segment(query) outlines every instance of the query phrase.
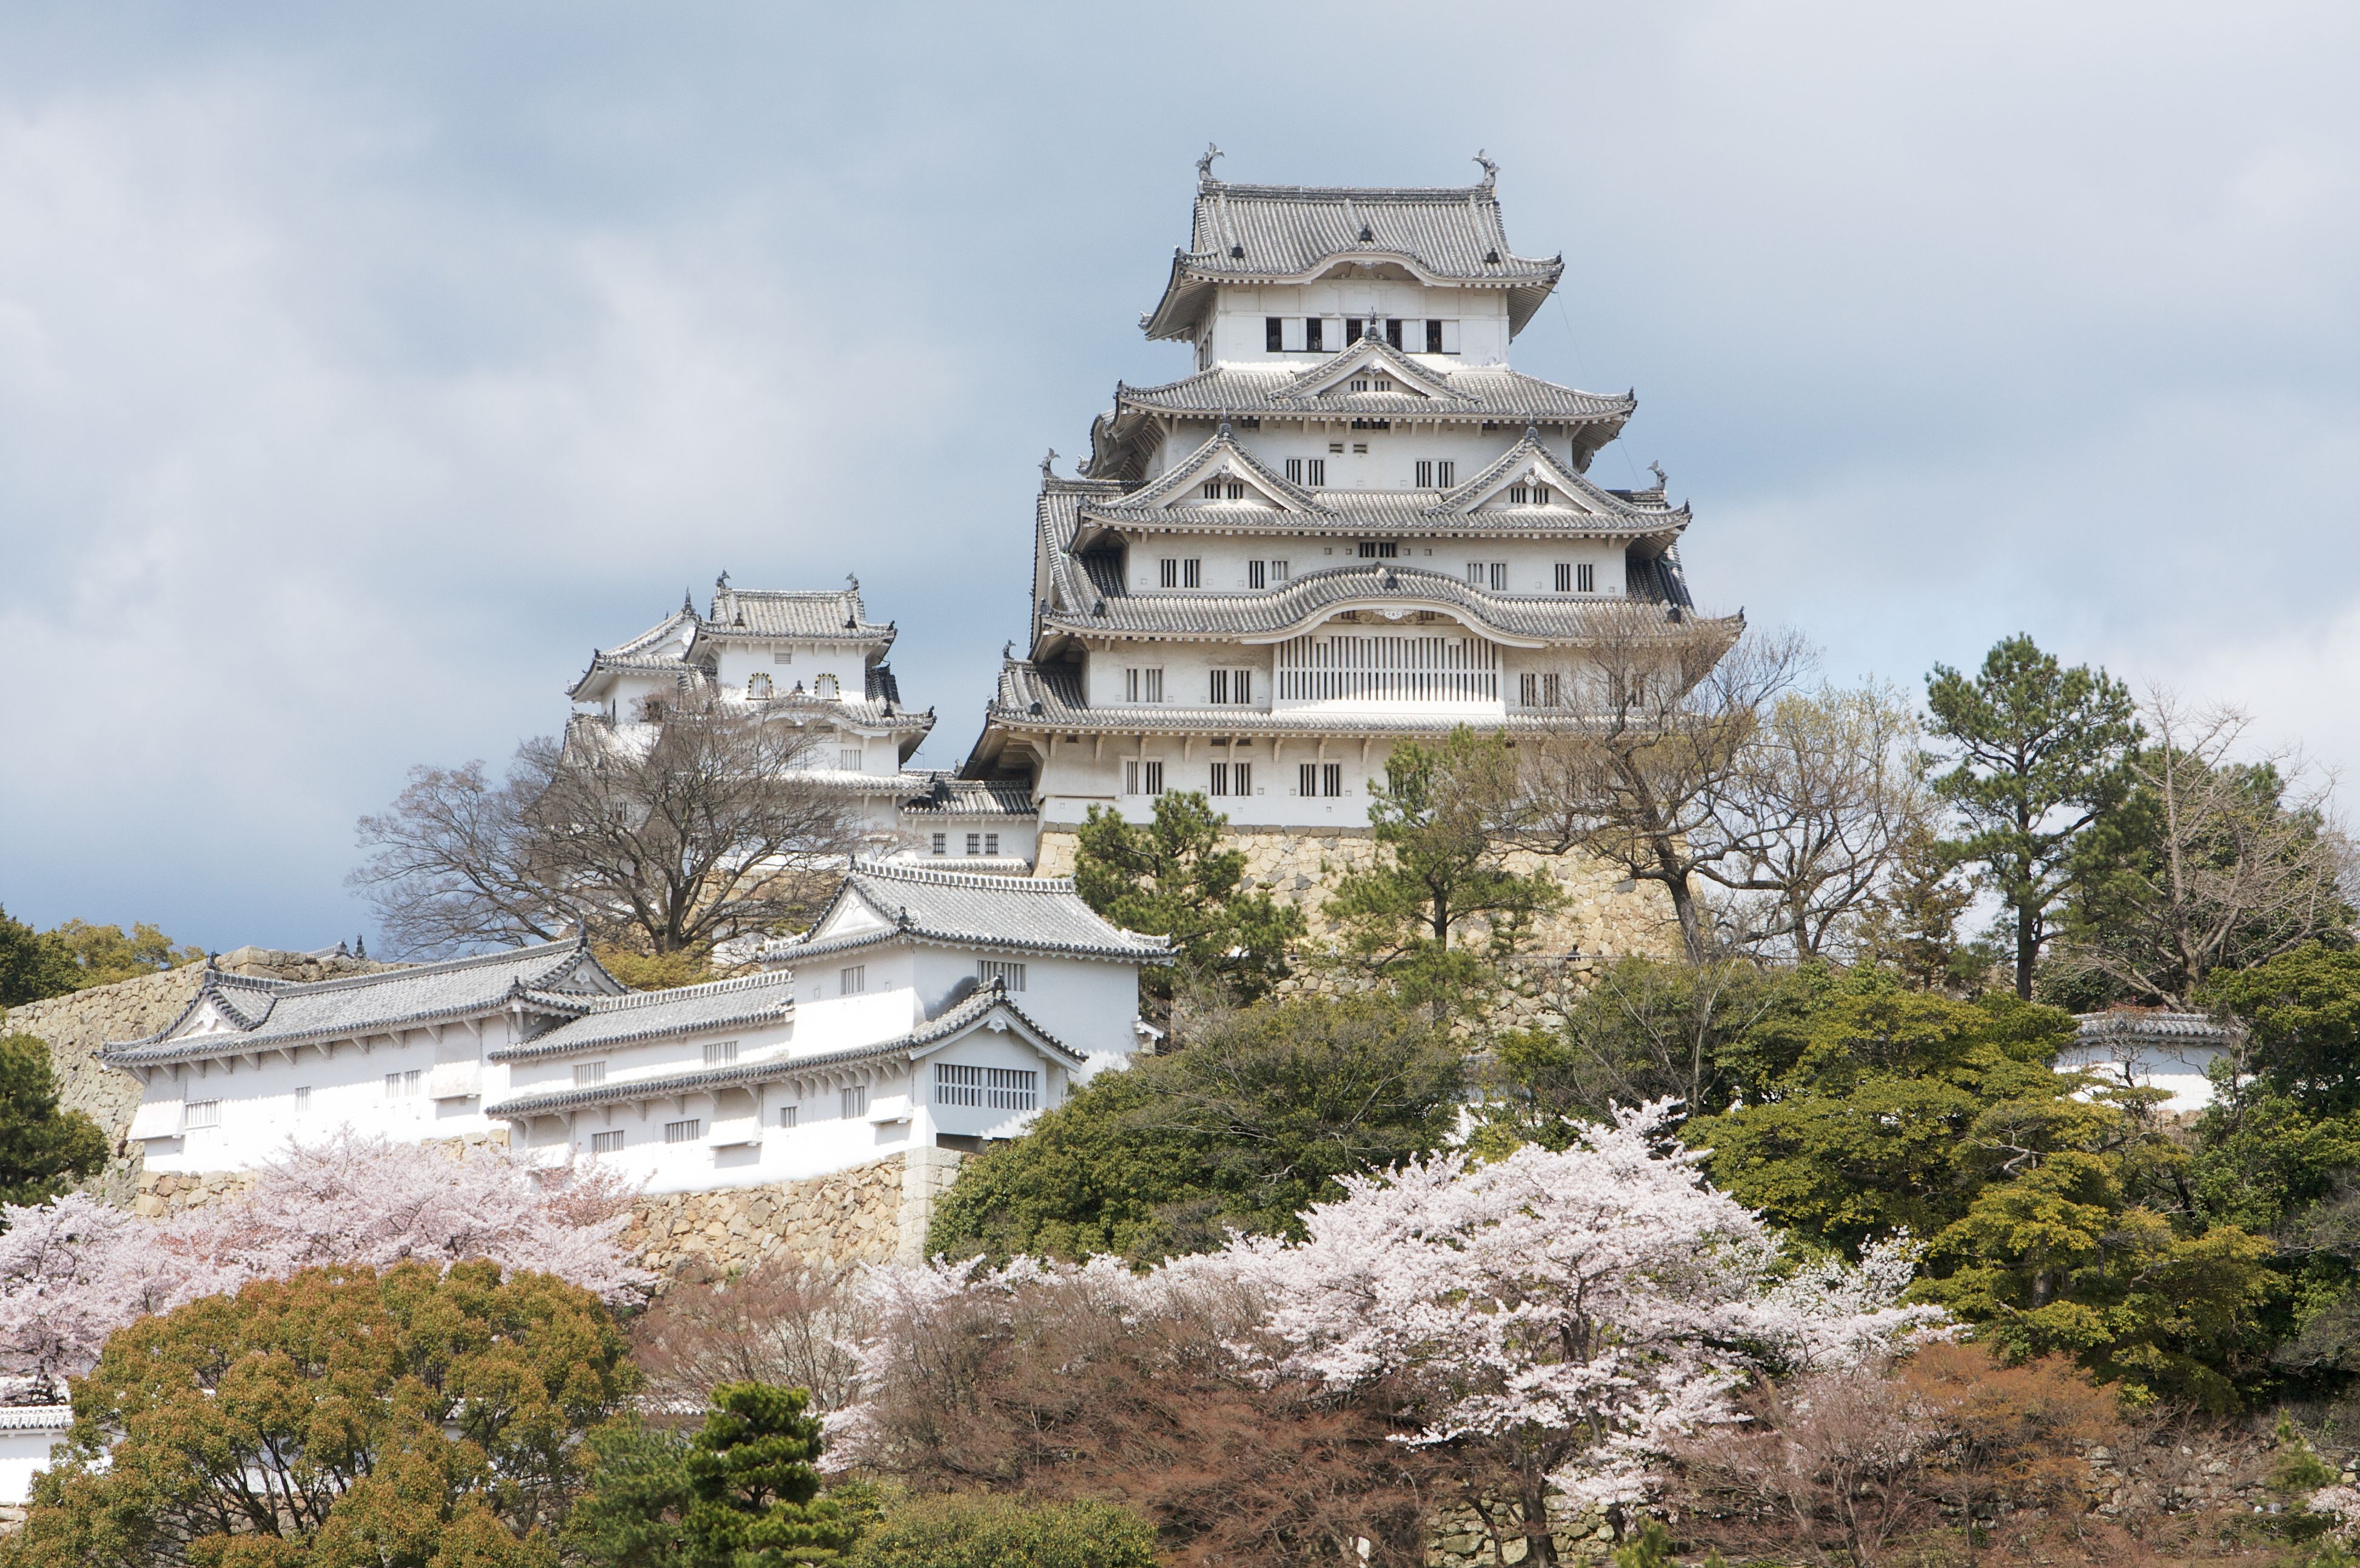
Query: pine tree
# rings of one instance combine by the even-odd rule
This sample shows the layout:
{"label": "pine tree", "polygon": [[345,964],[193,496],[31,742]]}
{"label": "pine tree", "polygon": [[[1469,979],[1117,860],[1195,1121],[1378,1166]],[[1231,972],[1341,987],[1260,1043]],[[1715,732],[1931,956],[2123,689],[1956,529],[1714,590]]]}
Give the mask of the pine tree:
{"label": "pine tree", "polygon": [[1870,901],[1862,919],[1859,936],[1867,959],[1893,971],[1914,990],[1950,992],[1972,991],[1991,967],[1994,955],[1985,942],[1961,941],[1957,926],[1973,902],[1975,880],[1960,875],[1956,858],[1930,830],[1920,828],[1902,841],[1887,882]]}
{"label": "pine tree", "polygon": [[691,1444],[685,1464],[692,1497],[683,1522],[688,1561],[694,1568],[776,1568],[835,1561],[858,1537],[858,1522],[837,1500],[819,1498],[820,1482],[814,1462],[822,1451],[821,1421],[808,1413],[809,1392],[756,1383],[731,1383],[715,1388],[705,1425]]}
{"label": "pine tree", "polygon": [[98,1170],[104,1162],[109,1149],[104,1135],[86,1115],[60,1109],[47,1044],[33,1035],[20,1033],[0,1037],[0,1203],[30,1204],[50,1198]]}

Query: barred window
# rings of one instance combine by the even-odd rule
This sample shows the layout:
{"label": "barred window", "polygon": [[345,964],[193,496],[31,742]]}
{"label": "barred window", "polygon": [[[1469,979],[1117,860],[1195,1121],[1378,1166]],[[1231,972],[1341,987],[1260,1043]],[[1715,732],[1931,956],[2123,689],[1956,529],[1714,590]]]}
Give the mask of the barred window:
{"label": "barred window", "polygon": [[966,835],[966,854],[970,856],[982,855],[982,834],[978,833],[970,833]]}
{"label": "barred window", "polygon": [[[1188,558],[1182,561],[1182,586],[1188,588],[1201,587],[1201,558]],[[1243,485],[1234,485],[1230,487],[1233,498],[1242,498]]]}
{"label": "barred window", "polygon": [[864,752],[861,748],[839,747],[839,768],[847,771],[864,771]]}
{"label": "barred window", "polygon": [[1128,795],[1160,796],[1164,791],[1164,763],[1160,760],[1145,760],[1131,758],[1124,761],[1124,792]]}
{"label": "barred window", "polygon": [[[1261,589],[1266,587],[1265,562],[1261,560],[1248,561],[1248,586],[1252,589]],[[1289,460],[1292,467],[1299,468],[1299,460]]]}
{"label": "barred window", "polygon": [[1341,765],[1338,763],[1321,764],[1323,793],[1328,797],[1340,797],[1343,792],[1341,785]]}
{"label": "barred window", "polygon": [[1268,352],[1283,352],[1284,332],[1283,317],[1268,317],[1265,321],[1265,345]]}
{"label": "barred window", "polygon": [[574,1084],[577,1089],[599,1085],[605,1082],[607,1062],[602,1061],[574,1064],[573,1071]]}
{"label": "barred window", "polygon": [[[1313,458],[1306,461],[1306,486],[1311,488],[1322,487],[1325,484],[1325,458]],[[1340,452],[1340,443],[1331,443],[1330,451]]]}
{"label": "barred window", "polygon": [[1596,591],[1596,566],[1592,563],[1584,562],[1577,567],[1577,590],[1583,593],[1592,593]]}
{"label": "barred window", "polygon": [[421,1091],[422,1070],[413,1069],[386,1074],[384,1079],[385,1095],[388,1100],[399,1100],[415,1097]]}
{"label": "barred window", "polygon": [[1223,797],[1229,795],[1230,764],[1223,761],[1216,761],[1209,765],[1208,795],[1215,797]]}
{"label": "barred window", "polygon": [[839,974],[839,995],[849,996],[865,992],[865,964],[844,967]]}
{"label": "barred window", "polygon": [[706,1042],[703,1048],[704,1064],[708,1067],[722,1066],[735,1063],[738,1056],[738,1041],[732,1040],[724,1042]]}
{"label": "barred window", "polygon": [[768,699],[773,695],[772,678],[768,671],[756,671],[748,678],[748,692],[750,699]]}
{"label": "barred window", "polygon": [[702,1118],[693,1117],[666,1123],[664,1127],[664,1141],[668,1146],[698,1141],[702,1135]]}
{"label": "barred window", "polygon": [[841,1116],[847,1119],[854,1119],[866,1116],[869,1106],[869,1087],[865,1084],[845,1087],[840,1093]]}
{"label": "barred window", "polygon": [[994,1109],[1029,1111],[1038,1107],[1038,1074],[1036,1071],[978,1067],[939,1062],[934,1066],[937,1104]]}
{"label": "barred window", "polygon": [[1219,479],[1207,480],[1201,487],[1203,499],[1217,500],[1221,498],[1222,484]]}
{"label": "barred window", "polygon": [[1554,590],[1558,593],[1568,593],[1572,591],[1573,580],[1573,567],[1571,563],[1560,562],[1554,565]]}
{"label": "barred window", "polygon": [[[1159,561],[1159,587],[1173,588],[1178,586],[1179,561],[1177,558],[1164,558]],[[1217,488],[1217,482],[1208,482],[1207,488],[1208,492]]]}
{"label": "barred window", "polygon": [[947,833],[938,832],[931,834],[931,852],[934,856],[946,855]]}
{"label": "barred window", "polygon": [[1304,460],[1299,457],[1289,457],[1284,460],[1284,476],[1290,484],[1301,485],[1304,480]]}
{"label": "barred window", "polygon": [[222,1101],[217,1099],[201,1102],[191,1102],[185,1105],[182,1123],[184,1130],[216,1128],[221,1125]]}
{"label": "barred window", "polygon": [[626,1135],[623,1129],[593,1133],[591,1153],[594,1159],[620,1152],[625,1146]]}
{"label": "barred window", "polygon": [[985,833],[984,837],[984,854],[988,856],[997,856],[1000,853],[1000,835],[996,833]]}
{"label": "barred window", "polygon": [[1369,541],[1364,539],[1358,544],[1358,555],[1363,559],[1393,559],[1398,557],[1398,542],[1391,540]]}
{"label": "barred window", "polygon": [[1269,562],[1271,581],[1275,583],[1283,583],[1288,580],[1290,573],[1290,565],[1286,560],[1273,560]]}
{"label": "barred window", "polygon": [[779,1127],[783,1129],[792,1129],[797,1127],[799,1108],[797,1105],[788,1105],[779,1107],[777,1119]]}
{"label": "barred window", "polygon": [[311,1102],[311,1090],[309,1085],[297,1087],[293,1092],[293,1109],[295,1114],[299,1116],[309,1113]]}
{"label": "barred window", "polygon": [[1025,991],[1026,964],[1021,962],[979,960],[978,964],[978,977],[986,987],[996,982],[1011,992]]}
{"label": "barred window", "polygon": [[1509,570],[1507,562],[1491,562],[1489,575],[1491,589],[1494,592],[1505,592],[1509,585]]}

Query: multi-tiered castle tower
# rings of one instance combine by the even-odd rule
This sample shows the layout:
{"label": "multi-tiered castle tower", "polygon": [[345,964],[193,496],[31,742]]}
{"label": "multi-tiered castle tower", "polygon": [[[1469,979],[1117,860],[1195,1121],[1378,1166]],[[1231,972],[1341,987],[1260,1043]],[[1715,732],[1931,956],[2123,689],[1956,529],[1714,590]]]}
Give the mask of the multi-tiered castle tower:
{"label": "multi-tiered castle tower", "polygon": [[1117,386],[1112,408],[1095,421],[1082,478],[1060,479],[1043,465],[1028,645],[1007,661],[964,777],[1022,784],[1039,805],[1042,874],[1070,864],[1072,832],[1094,803],[1144,821],[1163,789],[1205,790],[1228,816],[1267,880],[1309,876],[1367,821],[1368,787],[1398,737],[1439,735],[1459,724],[1513,731],[1578,715],[1600,638],[1694,615],[1677,547],[1690,513],[1668,505],[1662,488],[1605,489],[1585,476],[1593,457],[1632,418],[1635,398],[1557,387],[1512,369],[1508,349],[1560,279],[1563,259],[1519,256],[1507,240],[1490,163],[1480,184],[1451,189],[1351,189],[1235,185],[1216,179],[1202,160],[1191,234],[1143,327],[1149,339],[1190,344],[1195,374],[1158,387]]}

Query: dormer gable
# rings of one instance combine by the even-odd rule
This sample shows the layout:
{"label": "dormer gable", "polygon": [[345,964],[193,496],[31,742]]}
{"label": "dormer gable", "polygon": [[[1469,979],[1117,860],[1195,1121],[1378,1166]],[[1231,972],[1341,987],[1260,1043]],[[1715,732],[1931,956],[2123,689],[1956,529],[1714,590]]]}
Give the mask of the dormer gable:
{"label": "dormer gable", "polygon": [[1598,492],[1541,442],[1535,430],[1528,430],[1523,440],[1471,480],[1444,496],[1436,511],[1459,514],[1546,507],[1588,515],[1601,515],[1610,509],[1599,504]]}
{"label": "dormer gable", "polygon": [[1326,362],[1296,376],[1280,397],[1285,401],[1309,400],[1361,395],[1404,397],[1470,404],[1476,399],[1449,387],[1442,376],[1420,365],[1381,338],[1365,335]]}
{"label": "dormer gable", "polygon": [[1126,512],[1256,507],[1268,510],[1317,512],[1321,510],[1308,492],[1290,483],[1234,441],[1229,426],[1225,422],[1212,440],[1184,459],[1151,485],[1123,498],[1122,508]]}

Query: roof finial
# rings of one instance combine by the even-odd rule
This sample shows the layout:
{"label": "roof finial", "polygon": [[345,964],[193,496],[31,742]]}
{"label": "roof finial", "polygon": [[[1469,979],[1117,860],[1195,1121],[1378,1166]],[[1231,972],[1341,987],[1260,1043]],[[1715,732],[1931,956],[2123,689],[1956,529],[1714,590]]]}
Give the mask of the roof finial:
{"label": "roof finial", "polygon": [[730,574],[724,569],[716,575],[716,592],[727,591]]}
{"label": "roof finial", "polygon": [[1667,485],[1667,474],[1658,461],[1651,461],[1649,467],[1656,480],[1656,488],[1663,491]]}
{"label": "roof finial", "polygon": [[1012,638],[1004,640],[1002,657],[1004,661],[1012,659]]}
{"label": "roof finial", "polygon": [[1488,158],[1483,149],[1480,149],[1473,158],[1484,170],[1481,186],[1488,189],[1495,184],[1498,167],[1494,161]]}
{"label": "roof finial", "polygon": [[859,593],[859,583],[856,573],[847,572],[847,579],[849,592],[856,593]]}
{"label": "roof finial", "polygon": [[694,617],[695,614],[693,600],[693,591],[684,586],[682,614]]}
{"label": "roof finial", "polygon": [[1054,448],[1049,448],[1041,464],[1042,477],[1046,480],[1054,477],[1054,464],[1058,455]]}
{"label": "roof finial", "polygon": [[1214,161],[1224,155],[1215,143],[1208,141],[1207,151],[1196,162],[1200,183],[1209,183],[1212,180],[1211,166]]}

